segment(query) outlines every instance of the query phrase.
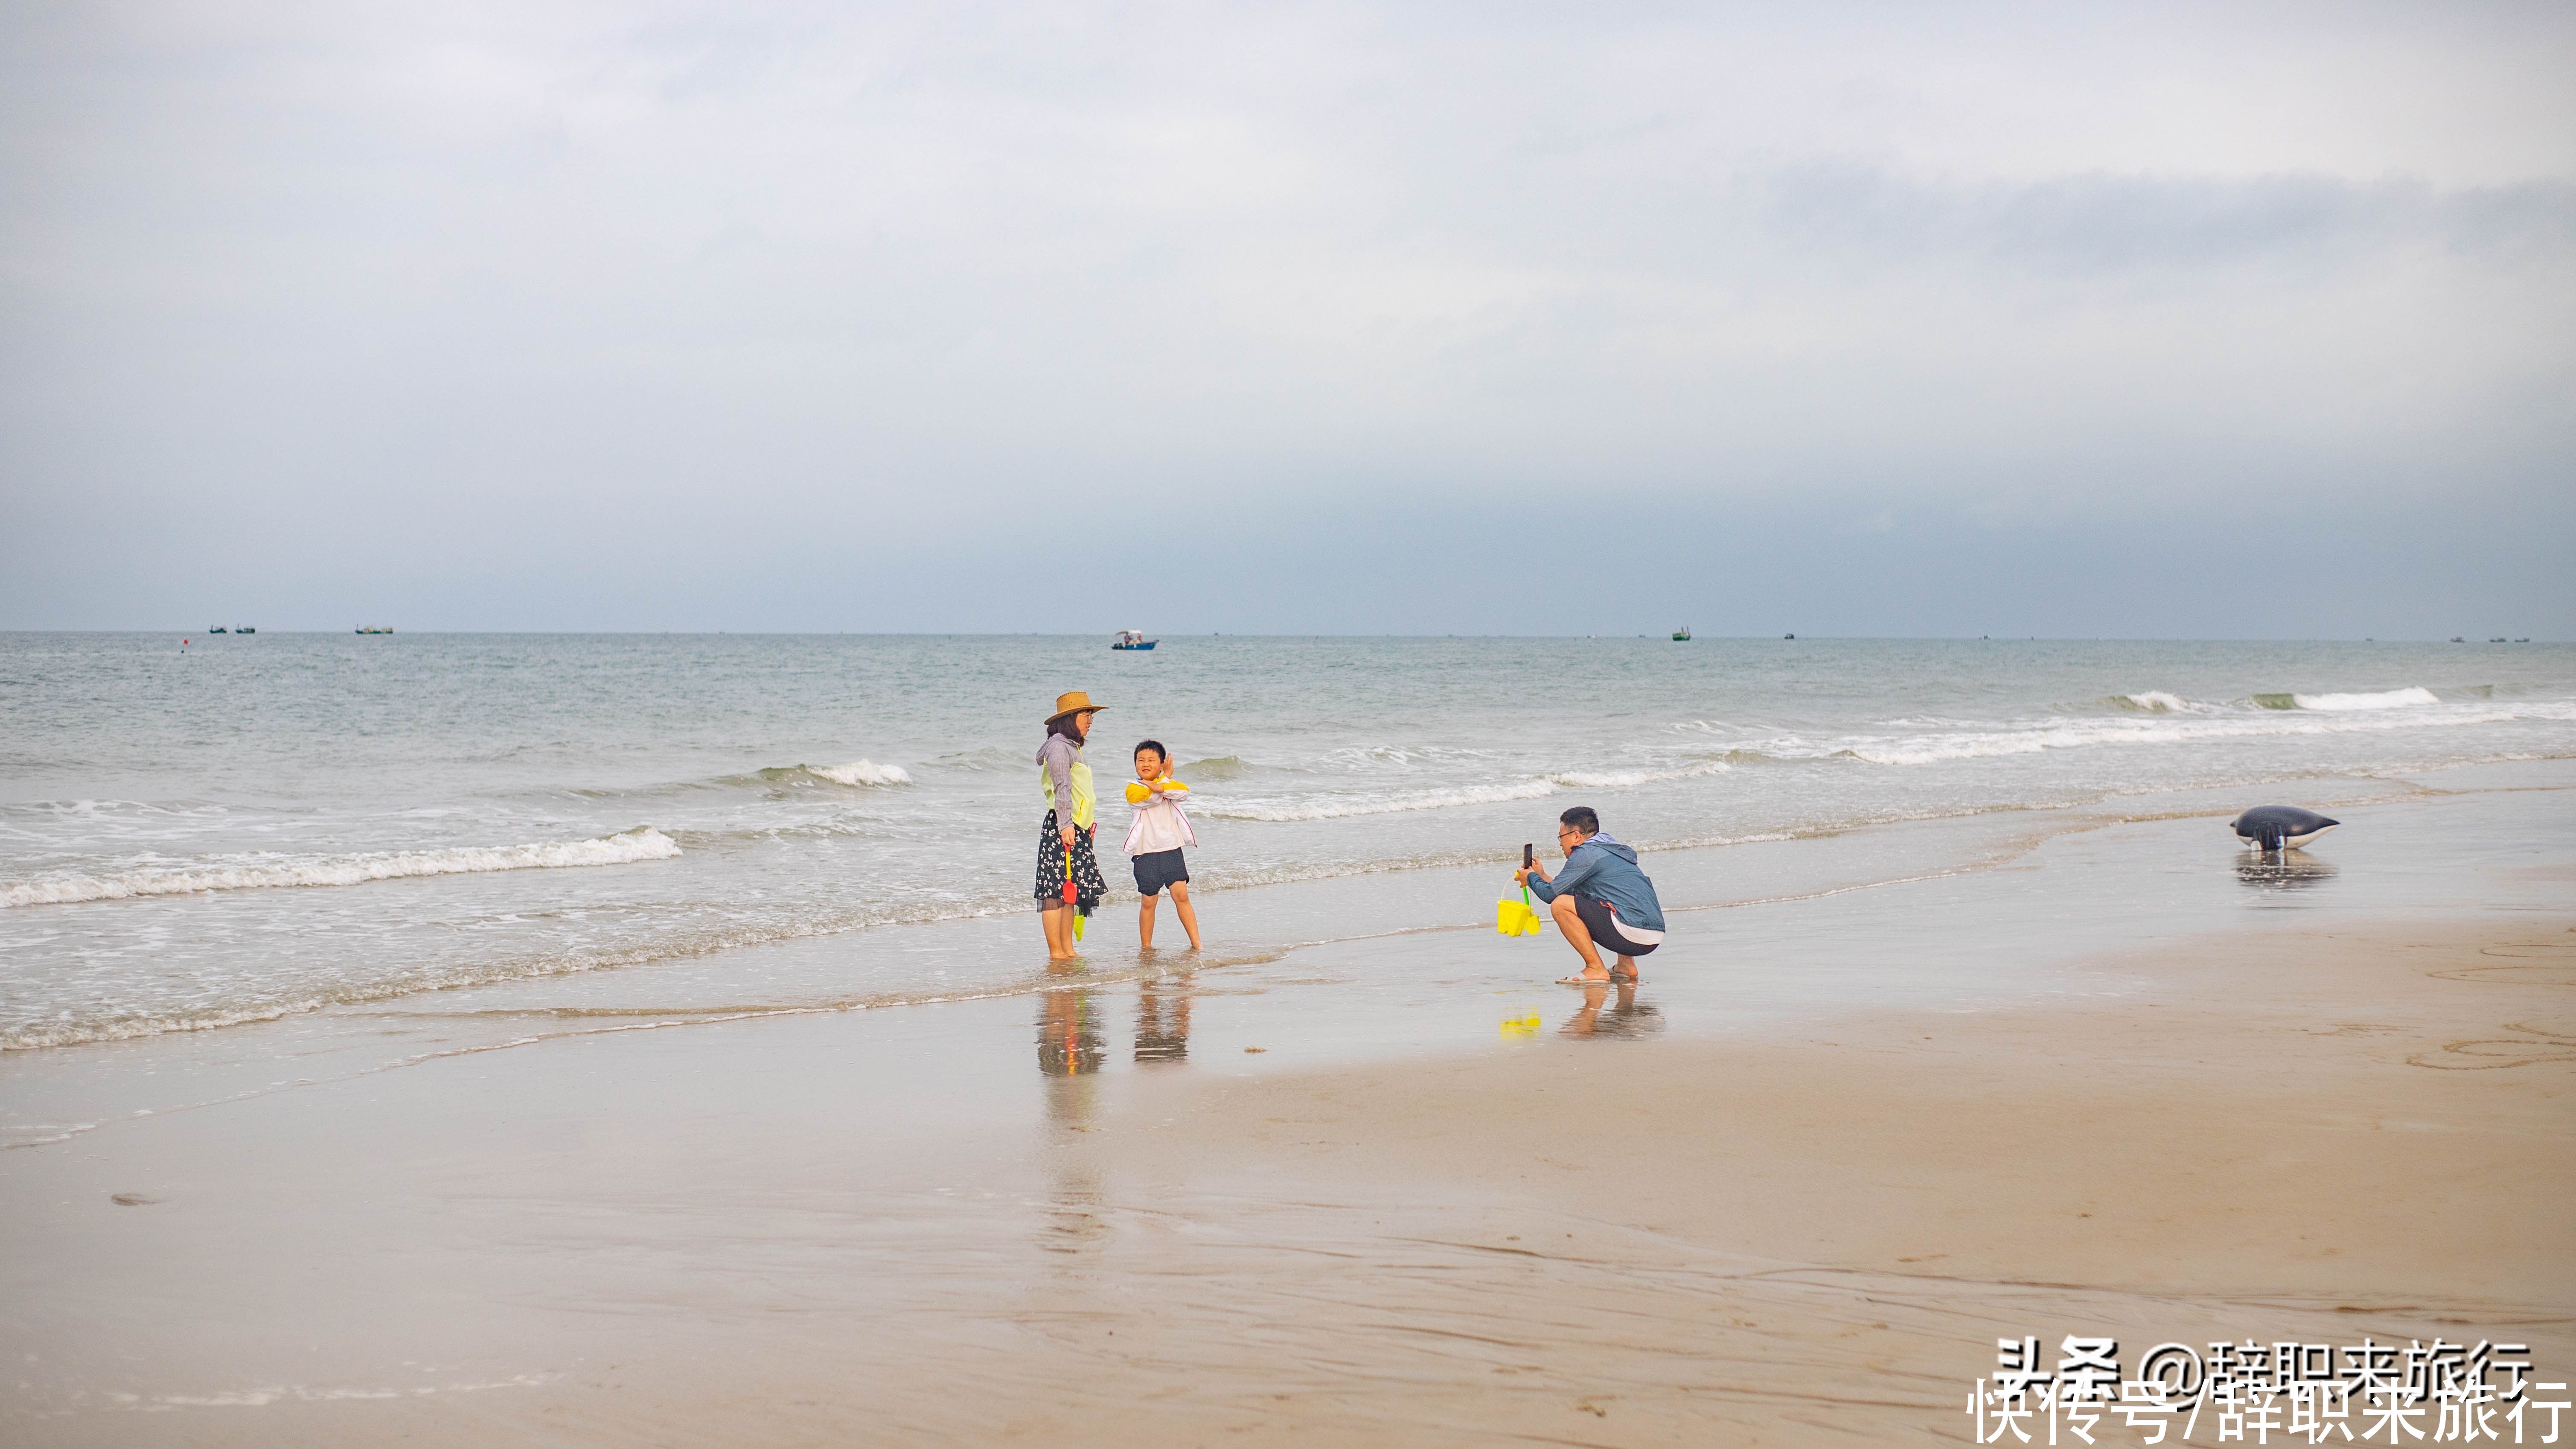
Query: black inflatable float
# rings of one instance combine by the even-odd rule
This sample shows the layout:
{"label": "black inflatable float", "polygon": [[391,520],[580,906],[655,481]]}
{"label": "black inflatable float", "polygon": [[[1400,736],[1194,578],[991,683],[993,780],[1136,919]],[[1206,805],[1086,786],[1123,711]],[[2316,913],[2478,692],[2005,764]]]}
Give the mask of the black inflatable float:
{"label": "black inflatable float", "polygon": [[2245,811],[2231,823],[2235,833],[2251,846],[2267,851],[2276,851],[2286,847],[2302,847],[2338,825],[2339,821],[2296,807],[2274,805],[2258,807]]}

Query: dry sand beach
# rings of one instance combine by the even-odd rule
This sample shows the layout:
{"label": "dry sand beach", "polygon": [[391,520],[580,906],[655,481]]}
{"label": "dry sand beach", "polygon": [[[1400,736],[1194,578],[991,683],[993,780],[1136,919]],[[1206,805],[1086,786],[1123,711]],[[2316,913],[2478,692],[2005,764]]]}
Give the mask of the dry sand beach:
{"label": "dry sand beach", "polygon": [[[1765,904],[1729,904],[1718,878],[1758,870],[1741,851],[1673,852],[1654,862],[1698,950],[1664,952],[1635,993],[1533,986],[1563,948],[1459,928],[1316,944],[1264,962],[1064,978],[1051,991],[887,1012],[517,1014],[492,1037],[477,1023],[376,1020],[389,1046],[178,1052],[165,1041],[12,1057],[12,1102],[97,1100],[141,1064],[199,1102],[0,1154],[7,1222],[8,1440],[19,1444],[554,1443],[1670,1444],[1967,1441],[1966,1397],[2004,1338],[2116,1335],[2128,1354],[2160,1341],[2526,1341],[2544,1380],[2576,1361],[2576,1017],[2576,856],[2557,764],[2347,783],[2343,850],[2277,866],[2234,855],[2211,812],[2044,817],[1964,871],[1899,875]],[[1825,1007],[1789,998],[1844,971],[1946,974],[1979,961],[1996,992],[1877,990]],[[1911,837],[1901,830],[1779,848],[1894,861]],[[1363,900],[1305,885],[1290,914]]]}

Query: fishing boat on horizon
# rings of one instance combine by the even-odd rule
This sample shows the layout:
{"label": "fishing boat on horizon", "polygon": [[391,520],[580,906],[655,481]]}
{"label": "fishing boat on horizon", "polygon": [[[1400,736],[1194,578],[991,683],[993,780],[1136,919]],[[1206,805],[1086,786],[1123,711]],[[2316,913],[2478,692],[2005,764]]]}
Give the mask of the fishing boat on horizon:
{"label": "fishing boat on horizon", "polygon": [[1114,650],[1144,650],[1149,651],[1155,648],[1158,641],[1145,637],[1141,631],[1131,630],[1121,630],[1115,637],[1110,647]]}
{"label": "fishing boat on horizon", "polygon": [[361,635],[392,635],[395,631],[391,626],[363,626],[356,629],[355,633]]}
{"label": "fishing boat on horizon", "polygon": [[1692,642],[1693,634],[1690,626],[1684,626],[1671,633],[1672,642]]}

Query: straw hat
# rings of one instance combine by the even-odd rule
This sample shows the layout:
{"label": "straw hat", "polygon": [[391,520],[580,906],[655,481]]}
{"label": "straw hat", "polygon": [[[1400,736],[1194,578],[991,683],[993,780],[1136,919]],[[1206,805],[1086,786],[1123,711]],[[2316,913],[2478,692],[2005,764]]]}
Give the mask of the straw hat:
{"label": "straw hat", "polygon": [[1054,713],[1049,716],[1046,722],[1050,724],[1068,715],[1085,711],[1100,712],[1104,707],[1093,704],[1085,691],[1071,691],[1058,696]]}

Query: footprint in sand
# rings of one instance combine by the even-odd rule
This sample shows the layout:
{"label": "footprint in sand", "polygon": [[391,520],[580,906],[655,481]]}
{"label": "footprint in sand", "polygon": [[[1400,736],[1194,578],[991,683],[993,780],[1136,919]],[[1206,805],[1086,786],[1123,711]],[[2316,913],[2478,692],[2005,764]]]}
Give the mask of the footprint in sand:
{"label": "footprint in sand", "polygon": [[2462,967],[2428,973],[2436,979],[2475,981],[2496,984],[2563,987],[2576,986],[2576,942],[2530,942],[2497,944],[2480,948],[2479,955],[2503,959],[2504,964]]}
{"label": "footprint in sand", "polygon": [[2420,1053],[2406,1058],[2410,1065],[2445,1070],[2488,1070],[2513,1068],[2545,1063],[2576,1062],[2576,1033],[2524,1023],[2506,1023],[2501,1029],[2522,1034],[2508,1038],[2459,1040],[2447,1043],[2436,1053]]}

